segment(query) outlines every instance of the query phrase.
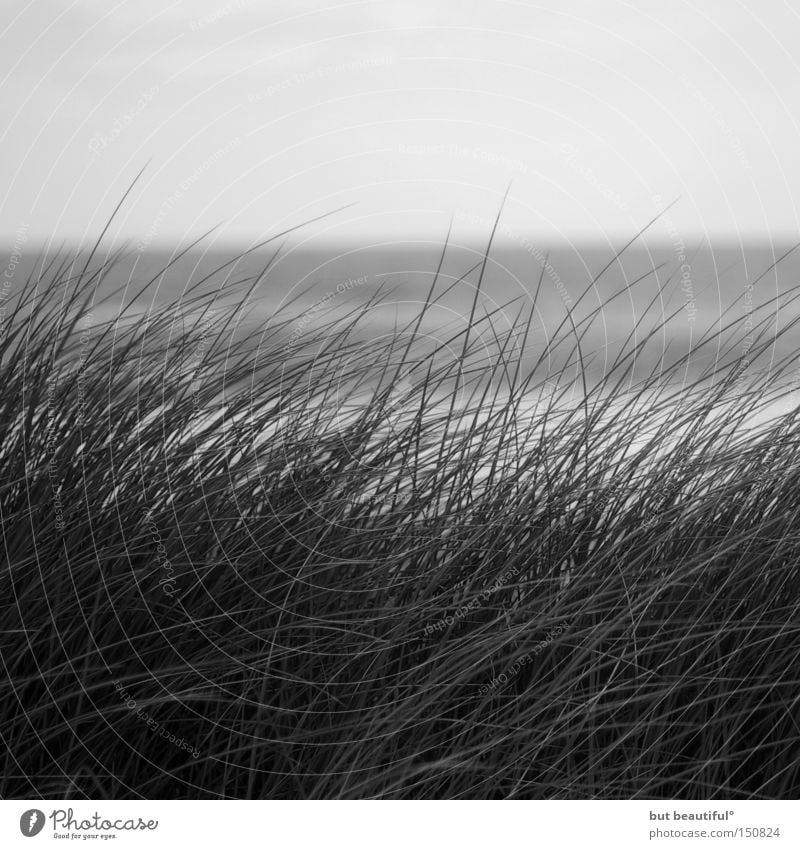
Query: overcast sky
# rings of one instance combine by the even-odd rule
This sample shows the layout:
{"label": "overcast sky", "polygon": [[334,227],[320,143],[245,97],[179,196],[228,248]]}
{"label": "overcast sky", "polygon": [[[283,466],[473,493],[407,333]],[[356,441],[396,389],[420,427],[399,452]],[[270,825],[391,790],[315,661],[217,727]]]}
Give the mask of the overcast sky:
{"label": "overcast sky", "polygon": [[345,204],[356,205],[308,231],[317,237],[369,239],[441,238],[453,214],[458,237],[485,231],[508,184],[507,235],[603,240],[629,235],[677,196],[670,223],[683,236],[793,238],[799,231],[800,144],[798,121],[800,15],[788,1],[766,0],[748,5],[730,0],[493,2],[489,0],[377,0],[331,4],[275,0],[196,0],[169,4],[168,0],[4,0],[0,58],[3,122],[0,134],[0,221],[5,242],[24,224],[29,238],[84,239],[97,234],[133,175],[150,163],[112,233],[145,245],[183,241],[221,223],[218,239],[253,240]]}

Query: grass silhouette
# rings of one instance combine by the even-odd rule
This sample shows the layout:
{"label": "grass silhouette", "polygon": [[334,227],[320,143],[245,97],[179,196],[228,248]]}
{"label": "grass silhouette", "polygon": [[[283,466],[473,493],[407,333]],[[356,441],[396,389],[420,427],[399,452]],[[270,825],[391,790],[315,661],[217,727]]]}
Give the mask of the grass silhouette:
{"label": "grass silhouette", "polygon": [[[758,304],[745,343],[741,318],[726,316],[697,339],[690,350],[637,375],[637,365],[683,315],[681,306],[665,315],[658,294],[600,380],[588,381],[596,353],[585,348],[601,312],[577,297],[537,360],[529,351],[541,276],[528,301],[485,308],[483,259],[465,324],[434,339],[420,328],[448,284],[437,273],[418,316],[388,339],[366,339],[358,332],[384,289],[353,306],[345,293],[336,314],[322,309],[297,332],[297,314],[289,305],[261,328],[247,326],[248,311],[267,273],[213,287],[207,279],[168,304],[144,309],[158,278],[99,295],[120,256],[97,252],[81,264],[64,255],[43,259],[9,304],[0,339],[1,513],[5,565],[1,572],[3,797],[82,798],[786,798],[800,785],[799,679],[800,625],[798,408],[790,404],[793,357],[776,358],[776,342],[794,331],[794,320],[777,327],[776,310],[795,304],[797,289]],[[687,362],[708,364],[687,378]]]}

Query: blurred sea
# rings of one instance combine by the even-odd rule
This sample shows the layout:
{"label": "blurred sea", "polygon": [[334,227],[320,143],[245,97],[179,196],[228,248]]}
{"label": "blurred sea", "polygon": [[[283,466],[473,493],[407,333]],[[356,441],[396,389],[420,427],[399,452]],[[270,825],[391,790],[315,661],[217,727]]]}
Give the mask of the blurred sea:
{"label": "blurred sea", "polygon": [[[564,320],[569,305],[583,334],[581,352],[594,370],[607,368],[626,339],[639,341],[654,328],[660,328],[637,361],[646,370],[664,356],[675,358],[696,344],[706,331],[738,319],[740,337],[747,317],[755,328],[763,318],[768,336],[800,314],[797,306],[787,304],[789,291],[800,282],[800,249],[775,263],[792,245],[759,243],[692,246],[652,240],[626,249],[620,258],[613,258],[622,245],[562,244],[550,248],[497,242],[486,263],[476,316],[492,314],[491,324],[482,325],[487,337],[511,327],[520,310],[529,311],[541,279],[535,318],[528,344],[531,358],[539,354]],[[277,312],[296,317],[295,327],[307,334],[334,315],[345,315],[377,298],[360,326],[363,337],[377,339],[402,329],[418,315],[443,254],[441,242],[367,244],[283,245],[277,257],[271,249],[261,249],[234,260],[245,248],[232,247],[193,251],[160,274],[174,257],[168,250],[131,251],[102,281],[103,292],[130,282],[128,297],[146,280],[158,278],[140,309],[160,309],[198,283],[201,291],[220,290],[240,299],[248,281],[264,273],[245,310],[246,324],[269,332]],[[440,296],[420,329],[440,342],[464,325],[470,314],[483,259],[484,245],[451,244],[447,248],[434,297]],[[774,357],[785,356],[800,347],[800,334],[793,329],[775,346]],[[717,343],[704,347],[689,368],[698,370],[723,353]],[[35,257],[27,251],[15,275],[19,280],[31,270]],[[593,312],[597,315],[587,327],[579,322]],[[665,315],[676,314],[665,328],[661,327]],[[113,315],[117,307],[109,304],[105,315]],[[762,310],[757,307],[772,300],[772,306]]]}

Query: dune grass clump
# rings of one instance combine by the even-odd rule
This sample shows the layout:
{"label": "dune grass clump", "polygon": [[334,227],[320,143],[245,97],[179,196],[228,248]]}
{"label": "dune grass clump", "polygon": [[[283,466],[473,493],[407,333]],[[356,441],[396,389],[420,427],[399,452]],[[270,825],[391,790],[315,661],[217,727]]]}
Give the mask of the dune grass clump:
{"label": "dune grass clump", "polygon": [[740,317],[718,322],[684,354],[657,357],[647,375],[638,366],[684,314],[661,312],[658,292],[619,354],[590,382],[590,331],[601,315],[578,296],[553,336],[533,355],[532,330],[542,278],[532,283],[528,300],[489,309],[481,299],[485,261],[461,325],[432,339],[421,324],[447,285],[436,275],[418,319],[375,342],[358,331],[384,291],[300,325],[290,307],[259,328],[245,322],[265,274],[209,289],[207,281],[166,305],[147,300],[158,279],[105,293],[117,256],[77,263],[59,256],[42,263],[9,305],[0,340],[0,518],[2,522],[2,796],[53,798],[783,798],[800,786],[798,654],[800,650],[800,460],[791,358],[775,358],[776,342],[795,331],[792,320],[778,327],[777,308],[795,303],[796,291],[765,300],[750,317],[745,348]]}

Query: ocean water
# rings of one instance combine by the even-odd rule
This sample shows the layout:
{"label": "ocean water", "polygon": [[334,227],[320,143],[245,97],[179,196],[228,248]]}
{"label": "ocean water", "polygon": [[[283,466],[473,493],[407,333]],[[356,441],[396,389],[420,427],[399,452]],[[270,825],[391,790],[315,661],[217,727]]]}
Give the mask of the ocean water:
{"label": "ocean water", "polygon": [[[576,359],[566,341],[554,349],[552,339],[570,337],[569,307],[580,338],[581,361],[586,372],[599,376],[607,372],[619,352],[649,339],[637,356],[637,374],[641,376],[694,350],[684,378],[748,354],[745,336],[763,330],[765,340],[776,340],[768,356],[749,368],[765,368],[800,349],[800,334],[794,327],[777,340],[776,334],[800,316],[791,294],[800,281],[800,250],[781,258],[793,246],[768,243],[693,245],[654,239],[630,247],[615,259],[622,245],[578,244],[553,246],[497,242],[485,263],[483,244],[450,244],[443,258],[441,241],[365,244],[283,244],[276,257],[272,248],[253,251],[237,259],[246,245],[196,249],[167,268],[175,255],[165,250],[132,251],[102,277],[99,293],[127,286],[127,290],[94,313],[94,321],[112,317],[144,282],[155,281],[129,314],[163,310],[166,303],[188,298],[188,291],[216,291],[222,301],[241,299],[251,282],[259,279],[242,315],[242,328],[295,339],[297,347],[322,333],[330,320],[363,311],[355,337],[372,346],[410,332],[441,262],[433,303],[419,329],[432,345],[442,345],[456,357],[458,343],[447,345],[473,316],[484,319],[473,336],[484,348],[487,367],[496,353],[496,340],[532,309],[533,319],[522,359],[531,365],[544,355],[543,372],[554,373]],[[28,251],[15,274],[21,281],[41,260]],[[701,342],[728,324],[736,328],[707,344]]]}
{"label": "ocean water", "polygon": [[[635,344],[657,329],[637,359],[639,377],[697,347],[705,334],[733,321],[739,325],[739,335],[763,328],[767,339],[800,315],[790,296],[800,281],[800,251],[774,263],[792,246],[767,244],[706,246],[691,249],[661,242],[632,248],[616,259],[613,247],[587,244],[530,250],[507,244],[498,245],[485,262],[481,246],[451,245],[444,256],[430,308],[419,330],[430,345],[443,347],[444,356],[458,357],[460,343],[444,344],[465,327],[470,317],[492,316],[478,328],[477,365],[483,355],[488,371],[496,360],[496,338],[532,309],[534,317],[522,360],[531,365],[557,337],[570,337],[567,309],[572,308],[586,371],[601,377],[623,347]],[[123,289],[102,310],[93,308],[94,322],[114,317],[146,281],[155,282],[132,313],[163,312],[167,304],[188,299],[190,291],[216,292],[222,300],[237,300],[257,280],[242,315],[244,327],[271,337],[282,315],[286,320],[279,335],[300,341],[315,338],[333,318],[363,311],[359,334],[364,345],[376,350],[412,327],[428,295],[442,256],[442,244],[433,242],[383,245],[286,246],[277,257],[262,249],[237,259],[242,248],[195,251],[165,270],[173,258],[167,251],[133,252],[104,274],[97,294]],[[687,382],[716,362],[732,362],[747,352],[740,341],[730,334],[710,345],[701,346],[681,375]],[[566,355],[561,347],[543,359],[544,403],[554,389],[579,376],[575,369],[559,379]],[[339,409],[330,409],[330,428],[344,430],[372,396],[368,386],[361,396],[349,395]],[[792,327],[752,369],[769,367],[771,362],[800,352],[800,333]],[[517,429],[535,440],[540,403],[535,394],[519,409]],[[797,404],[796,392],[763,409],[748,423],[754,428]],[[580,405],[580,393],[566,391],[559,404],[565,416]],[[385,425],[399,429],[413,410],[400,404]],[[36,269],[29,253],[16,271],[19,279]],[[259,433],[258,440],[274,440],[286,423],[275,422],[275,431]],[[431,415],[446,415],[446,407],[433,401]],[[645,408],[641,417],[652,427],[659,423]],[[673,314],[669,324],[662,327],[666,315]],[[206,408],[200,417],[214,415]]]}

